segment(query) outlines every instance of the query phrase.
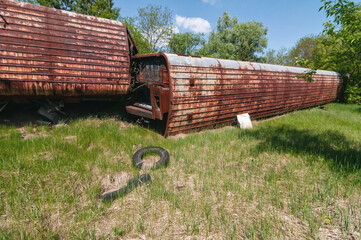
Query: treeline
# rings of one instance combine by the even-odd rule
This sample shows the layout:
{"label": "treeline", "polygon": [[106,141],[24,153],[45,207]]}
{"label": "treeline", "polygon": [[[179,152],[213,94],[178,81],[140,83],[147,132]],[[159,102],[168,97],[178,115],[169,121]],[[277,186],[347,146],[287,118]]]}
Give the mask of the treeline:
{"label": "treeline", "polygon": [[265,54],[265,62],[286,65],[307,67],[313,69],[333,70],[340,73],[344,79],[343,94],[342,99],[344,102],[361,104],[361,4],[346,0],[320,0],[324,4],[318,11],[325,11],[326,15],[330,20],[324,23],[324,28],[323,32],[315,36],[307,36],[300,39],[294,47],[289,50],[283,48],[277,52],[273,50],[269,51]]}
{"label": "treeline", "polygon": [[150,4],[138,9],[138,16],[134,18],[120,15],[120,8],[115,8],[113,0],[24,0],[28,2],[41,5],[125,22],[141,54],[163,51],[172,53],[213,57],[218,58],[260,62],[284,65],[307,67],[313,69],[320,69],[338,71],[344,79],[344,88],[343,101],[350,103],[361,103],[361,5],[349,0],[321,0],[323,6],[318,10],[325,12],[330,21],[324,23],[324,31],[318,35],[305,36],[298,41],[295,46],[290,49],[270,50],[266,52],[267,44],[267,28],[260,21],[240,22],[236,17],[232,17],[226,12],[218,18],[217,26],[210,33],[207,38],[203,35],[189,32],[181,33],[176,33],[173,20],[174,20],[173,12],[168,8],[163,6]]}

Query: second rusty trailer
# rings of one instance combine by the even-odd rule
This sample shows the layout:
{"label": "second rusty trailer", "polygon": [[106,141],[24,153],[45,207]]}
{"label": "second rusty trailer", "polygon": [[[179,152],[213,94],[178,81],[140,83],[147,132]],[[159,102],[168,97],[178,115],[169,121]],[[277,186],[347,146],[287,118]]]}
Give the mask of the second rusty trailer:
{"label": "second rusty trailer", "polygon": [[35,99],[61,99],[67,101],[78,101],[85,98],[117,98],[128,93],[131,87],[130,61],[132,57],[137,51],[124,23],[120,22],[26,3],[9,0],[0,0],[0,38],[0,100],[9,100],[17,102]]}
{"label": "second rusty trailer", "polygon": [[334,101],[340,91],[342,80],[336,72],[318,70],[312,77],[314,82],[308,82],[298,77],[310,69],[267,64],[182,55],[160,53],[135,56],[134,61],[136,66],[134,76],[136,80],[137,86],[131,94],[132,98],[126,108],[128,113],[152,119],[166,120],[165,136],[232,122],[236,119],[236,114],[249,113],[251,117],[262,117],[274,115],[297,109],[318,105]]}

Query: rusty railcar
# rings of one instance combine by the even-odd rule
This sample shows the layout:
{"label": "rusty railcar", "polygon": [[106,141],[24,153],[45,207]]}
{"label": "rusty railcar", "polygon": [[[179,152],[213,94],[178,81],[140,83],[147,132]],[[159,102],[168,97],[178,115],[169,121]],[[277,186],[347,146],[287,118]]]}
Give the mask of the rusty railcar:
{"label": "rusty railcar", "polygon": [[17,102],[40,98],[59,99],[67,101],[78,101],[84,98],[115,98],[128,93],[131,86],[130,64],[131,58],[136,52],[134,44],[125,26],[122,22],[99,18],[10,0],[0,0],[0,14],[4,18],[0,18],[0,73],[0,100],[12,100]]}
{"label": "rusty railcar", "polygon": [[153,119],[165,119],[166,125],[165,136],[213,126],[221,124],[226,124],[236,120],[236,114],[248,113],[255,118],[264,117],[330,102],[336,99],[341,86],[341,79],[336,72],[326,71],[318,71],[312,77],[315,82],[308,82],[297,77],[304,73],[308,69],[266,64],[181,55],[157,53],[153,54],[136,56],[134,60],[137,66],[137,71],[135,75],[138,86],[132,94],[134,99],[129,102],[126,108],[129,113]]}

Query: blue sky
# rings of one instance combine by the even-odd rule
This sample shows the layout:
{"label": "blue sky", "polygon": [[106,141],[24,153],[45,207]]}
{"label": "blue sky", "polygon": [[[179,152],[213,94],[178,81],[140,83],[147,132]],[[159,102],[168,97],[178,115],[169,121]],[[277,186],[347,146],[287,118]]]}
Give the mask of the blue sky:
{"label": "blue sky", "polygon": [[240,23],[255,20],[263,23],[268,29],[268,49],[273,49],[277,50],[284,47],[289,48],[295,45],[298,39],[306,35],[322,33],[323,24],[326,20],[325,12],[317,12],[321,5],[320,0],[176,0],[114,0],[115,6],[121,8],[121,15],[133,17],[137,16],[137,9],[145,6],[150,3],[166,6],[174,12],[174,23],[181,32],[189,31],[198,32],[205,32],[215,29],[218,19],[225,11],[230,13],[231,17],[237,17]]}

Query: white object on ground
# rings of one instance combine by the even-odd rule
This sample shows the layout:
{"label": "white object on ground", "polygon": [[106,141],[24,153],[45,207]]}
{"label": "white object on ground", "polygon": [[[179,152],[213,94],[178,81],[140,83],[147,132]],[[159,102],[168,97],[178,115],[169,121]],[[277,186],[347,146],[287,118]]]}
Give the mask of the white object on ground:
{"label": "white object on ground", "polygon": [[246,129],[254,127],[252,125],[252,123],[250,117],[248,113],[243,114],[237,115],[237,120],[238,124],[241,129]]}

